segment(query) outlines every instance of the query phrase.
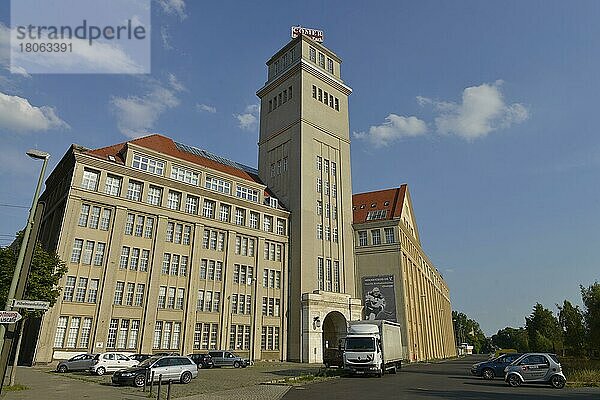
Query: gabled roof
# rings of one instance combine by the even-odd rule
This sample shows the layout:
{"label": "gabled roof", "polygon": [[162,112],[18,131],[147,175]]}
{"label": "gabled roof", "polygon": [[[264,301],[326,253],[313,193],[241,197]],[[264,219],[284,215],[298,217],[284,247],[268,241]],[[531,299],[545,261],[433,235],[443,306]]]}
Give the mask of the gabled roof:
{"label": "gabled roof", "polygon": [[109,156],[113,156],[118,163],[122,164],[126,163],[124,157],[128,144],[133,144],[173,157],[244,179],[250,181],[264,185],[258,176],[258,171],[251,167],[220,157],[202,149],[176,142],[170,138],[159,134],[154,134],[144,137],[102,148],[87,151],[86,154],[105,159],[109,159]]}
{"label": "gabled roof", "polygon": [[408,185],[404,184],[397,188],[388,189],[370,192],[354,194],[352,197],[353,205],[353,223],[362,223],[367,222],[367,216],[370,211],[377,211],[386,210],[385,217],[376,220],[389,220],[402,217],[401,216]]}

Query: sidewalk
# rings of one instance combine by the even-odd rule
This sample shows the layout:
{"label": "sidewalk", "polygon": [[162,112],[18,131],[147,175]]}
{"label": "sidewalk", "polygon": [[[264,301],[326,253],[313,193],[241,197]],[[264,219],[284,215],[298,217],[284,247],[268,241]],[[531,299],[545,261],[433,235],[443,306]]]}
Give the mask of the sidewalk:
{"label": "sidewalk", "polygon": [[[292,363],[265,362],[243,369],[226,368],[199,370],[199,376],[188,385],[176,384],[172,385],[171,392],[173,399],[186,400],[198,399],[217,400],[278,400],[289,390],[290,386],[284,385],[266,385],[261,383],[316,373],[322,366]],[[99,377],[80,372],[63,374],[52,372],[50,367],[17,367],[16,382],[29,388],[27,390],[12,392],[3,391],[2,400],[65,400],[76,399],[139,400],[147,398],[148,393],[132,387],[118,387],[110,385],[110,375]],[[161,398],[166,400],[166,387],[163,386]],[[154,396],[157,390],[156,384],[153,389]]]}

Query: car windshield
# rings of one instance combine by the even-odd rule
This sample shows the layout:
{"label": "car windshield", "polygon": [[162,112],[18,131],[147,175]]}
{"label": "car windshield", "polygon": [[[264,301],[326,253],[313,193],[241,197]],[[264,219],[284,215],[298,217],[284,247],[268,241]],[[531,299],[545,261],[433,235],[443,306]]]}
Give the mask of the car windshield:
{"label": "car windshield", "polygon": [[138,367],[146,367],[153,363],[154,362],[159,358],[157,357],[151,357],[144,360],[140,363],[139,362]]}
{"label": "car windshield", "polygon": [[363,338],[357,337],[359,338],[348,337],[346,340],[346,350],[357,351],[374,351],[375,347],[373,338]]}

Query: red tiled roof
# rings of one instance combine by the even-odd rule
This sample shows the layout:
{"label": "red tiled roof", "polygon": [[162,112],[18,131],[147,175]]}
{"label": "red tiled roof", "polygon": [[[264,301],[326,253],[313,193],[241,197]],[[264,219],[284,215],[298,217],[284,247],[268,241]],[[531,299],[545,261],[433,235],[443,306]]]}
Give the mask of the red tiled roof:
{"label": "red tiled roof", "polygon": [[407,184],[403,184],[397,188],[355,194],[352,196],[353,206],[353,223],[362,223],[367,221],[367,215],[369,211],[383,210],[387,211],[385,219],[390,220],[394,218],[400,218],[407,188]]}
{"label": "red tiled roof", "polygon": [[155,134],[106,147],[88,151],[87,154],[107,160],[110,155],[114,156],[117,162],[123,165],[125,161],[123,157],[127,144],[131,143],[148,149],[202,166],[232,175],[237,177],[265,185],[258,176],[243,169],[224,164],[208,158],[186,151],[180,149],[172,139],[159,134]]}

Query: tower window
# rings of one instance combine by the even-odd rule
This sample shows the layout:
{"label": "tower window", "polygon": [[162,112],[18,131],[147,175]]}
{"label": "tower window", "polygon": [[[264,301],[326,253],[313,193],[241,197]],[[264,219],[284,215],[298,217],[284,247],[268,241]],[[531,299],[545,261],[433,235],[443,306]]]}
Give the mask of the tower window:
{"label": "tower window", "polygon": [[324,54],[319,52],[319,65],[321,68],[325,68],[325,58]]}
{"label": "tower window", "polygon": [[288,91],[289,98],[291,101],[292,97],[292,86],[289,86]]}
{"label": "tower window", "polygon": [[339,99],[337,98],[335,98],[335,110],[338,111],[339,111]]}
{"label": "tower window", "polygon": [[321,88],[319,88],[318,91],[318,101],[322,101],[323,96],[323,92]]}
{"label": "tower window", "polygon": [[269,109],[268,107],[269,112],[271,112],[273,108],[272,107],[273,103],[272,100],[269,100]]}
{"label": "tower window", "polygon": [[328,72],[330,72],[332,75],[334,72],[334,65],[333,60],[332,60],[328,58],[327,60],[328,64],[327,68]]}
{"label": "tower window", "polygon": [[310,61],[315,62],[316,62],[316,49],[312,47],[310,47],[309,50],[309,57]]}
{"label": "tower window", "polygon": [[313,85],[312,88],[312,97],[316,99],[317,97],[317,89],[315,85]]}
{"label": "tower window", "polygon": [[323,100],[324,104],[328,104],[329,95],[325,90],[323,93],[323,98],[324,96]]}
{"label": "tower window", "polygon": [[287,89],[283,91],[283,101],[284,103],[287,102],[288,97],[287,90]]}

